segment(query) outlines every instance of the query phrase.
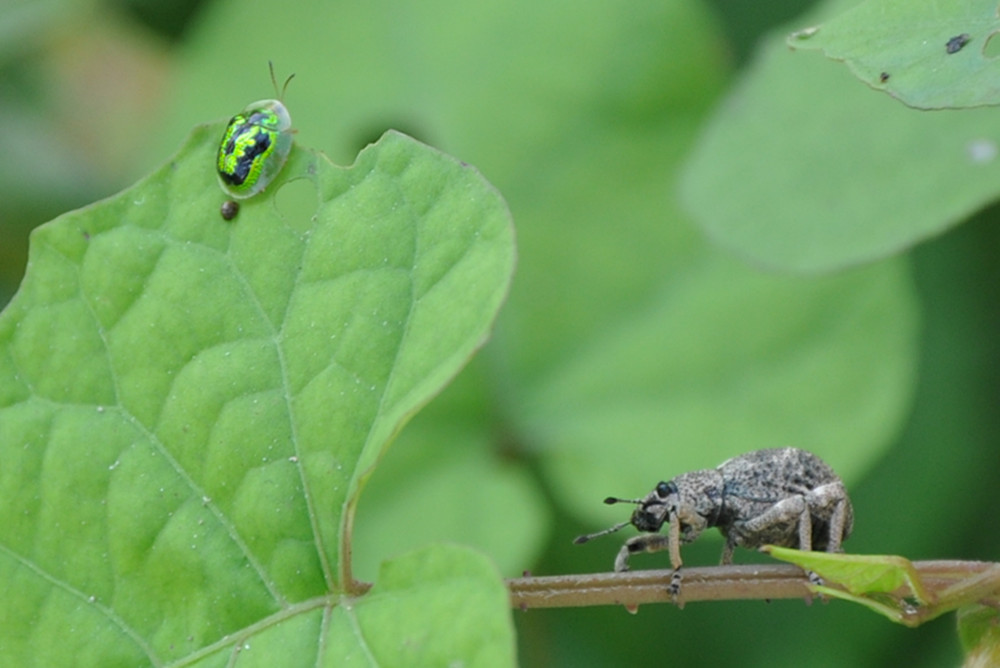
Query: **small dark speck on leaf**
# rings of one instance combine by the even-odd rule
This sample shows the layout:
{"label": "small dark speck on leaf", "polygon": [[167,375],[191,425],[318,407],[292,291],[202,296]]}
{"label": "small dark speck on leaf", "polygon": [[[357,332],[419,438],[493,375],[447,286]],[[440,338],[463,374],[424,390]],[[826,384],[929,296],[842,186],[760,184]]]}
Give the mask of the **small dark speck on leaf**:
{"label": "small dark speck on leaf", "polygon": [[953,54],[959,51],[971,41],[970,34],[964,33],[950,38],[946,44],[946,54]]}
{"label": "small dark speck on leaf", "polygon": [[221,205],[221,214],[224,220],[229,221],[234,219],[238,213],[239,209],[239,205],[236,201],[228,200]]}
{"label": "small dark speck on leaf", "polygon": [[879,79],[880,83],[884,83],[888,81],[891,75],[887,72],[883,72],[879,75]]}

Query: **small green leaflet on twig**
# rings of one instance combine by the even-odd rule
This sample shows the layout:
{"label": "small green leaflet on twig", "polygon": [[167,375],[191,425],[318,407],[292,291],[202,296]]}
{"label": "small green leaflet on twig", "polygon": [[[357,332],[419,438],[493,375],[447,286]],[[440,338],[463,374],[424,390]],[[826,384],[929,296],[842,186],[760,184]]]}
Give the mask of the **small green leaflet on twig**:
{"label": "small green leaflet on twig", "polygon": [[898,623],[913,627],[971,603],[988,601],[994,604],[1000,591],[1000,564],[993,564],[984,569],[970,569],[968,562],[925,562],[920,568],[901,556],[832,554],[766,546],[762,550],[781,560],[796,564],[821,576],[825,584],[810,586],[815,593],[860,603]]}

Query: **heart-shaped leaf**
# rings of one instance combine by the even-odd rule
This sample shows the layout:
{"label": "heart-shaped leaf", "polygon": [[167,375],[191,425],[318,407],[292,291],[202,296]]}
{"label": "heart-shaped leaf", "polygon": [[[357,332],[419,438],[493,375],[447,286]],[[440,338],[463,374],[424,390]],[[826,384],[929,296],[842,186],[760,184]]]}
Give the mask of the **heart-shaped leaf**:
{"label": "heart-shaped leaf", "polygon": [[[221,125],[198,129],[174,160],[128,191],[47,224],[33,234],[27,278],[0,319],[0,504],[7,519],[0,526],[0,567],[5,585],[0,611],[0,665],[92,665],[195,664],[221,653],[240,666],[255,656],[281,657],[283,665],[341,665],[341,619],[375,657],[394,652],[379,642],[396,642],[392,594],[374,600],[376,591],[406,590],[399,615],[442,604],[438,585],[454,573],[463,584],[449,584],[448,605],[470,606],[469,619],[489,618],[491,652],[512,653],[512,633],[500,576],[475,555],[438,547],[394,568],[435,572],[435,584],[417,584],[413,574],[376,584],[370,604],[349,569],[352,517],[364,481],[402,424],[447,382],[484,341],[508,289],[514,261],[513,233],[505,203],[475,170],[397,133],[388,133],[345,170],[299,147],[267,194],[245,201],[234,221],[223,221],[212,165]],[[438,635],[442,618],[429,615],[407,620],[408,640],[435,635],[425,666],[441,657],[467,661],[483,630],[470,625]]]}

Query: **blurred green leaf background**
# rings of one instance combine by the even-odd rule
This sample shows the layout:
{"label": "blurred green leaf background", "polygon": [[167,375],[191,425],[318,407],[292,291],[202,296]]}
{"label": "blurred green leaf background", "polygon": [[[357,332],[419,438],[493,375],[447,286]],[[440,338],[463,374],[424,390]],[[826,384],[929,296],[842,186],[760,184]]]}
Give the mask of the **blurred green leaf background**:
{"label": "blurred green leaf background", "polygon": [[[817,451],[846,477],[857,521],[847,549],[924,558],[997,559],[1000,542],[992,525],[997,484],[998,288],[996,207],[985,208],[1000,190],[996,161],[969,158],[969,141],[998,141],[972,111],[918,117],[815,53],[793,53],[784,46],[785,35],[851,3],[798,19],[805,2],[778,0],[756,7],[735,0],[430,2],[204,2],[7,0],[0,12],[0,304],[10,298],[23,274],[28,232],[57,214],[118,191],[173,154],[193,125],[230,116],[253,100],[274,96],[266,61],[274,61],[279,78],[296,73],[285,98],[300,142],[344,164],[391,126],[477,166],[508,200],[518,230],[519,264],[513,290],[492,341],[454,383],[403,430],[364,490],[356,523],[355,573],[373,579],[382,559],[435,539],[466,543],[487,552],[507,575],[607,571],[619,544],[615,537],[574,548],[571,537],[626,519],[600,502],[607,495],[642,496],[658,481],[754,448],[793,445]],[[823,666],[954,666],[961,654],[952,618],[913,630],[897,628],[853,606],[782,601],[647,607],[634,617],[617,608],[515,611],[522,665],[634,665],[654,657],[682,665]],[[722,542],[708,536],[684,550],[687,564],[714,564]],[[651,556],[634,567],[663,565]]]}

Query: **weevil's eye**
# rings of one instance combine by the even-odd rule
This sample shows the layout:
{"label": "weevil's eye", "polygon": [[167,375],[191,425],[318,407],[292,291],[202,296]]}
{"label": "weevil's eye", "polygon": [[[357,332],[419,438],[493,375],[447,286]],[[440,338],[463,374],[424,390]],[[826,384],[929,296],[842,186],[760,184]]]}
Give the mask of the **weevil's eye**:
{"label": "weevil's eye", "polygon": [[656,486],[655,491],[658,497],[662,499],[665,498],[672,493],[676,493],[677,490],[675,484],[668,482],[661,482]]}

